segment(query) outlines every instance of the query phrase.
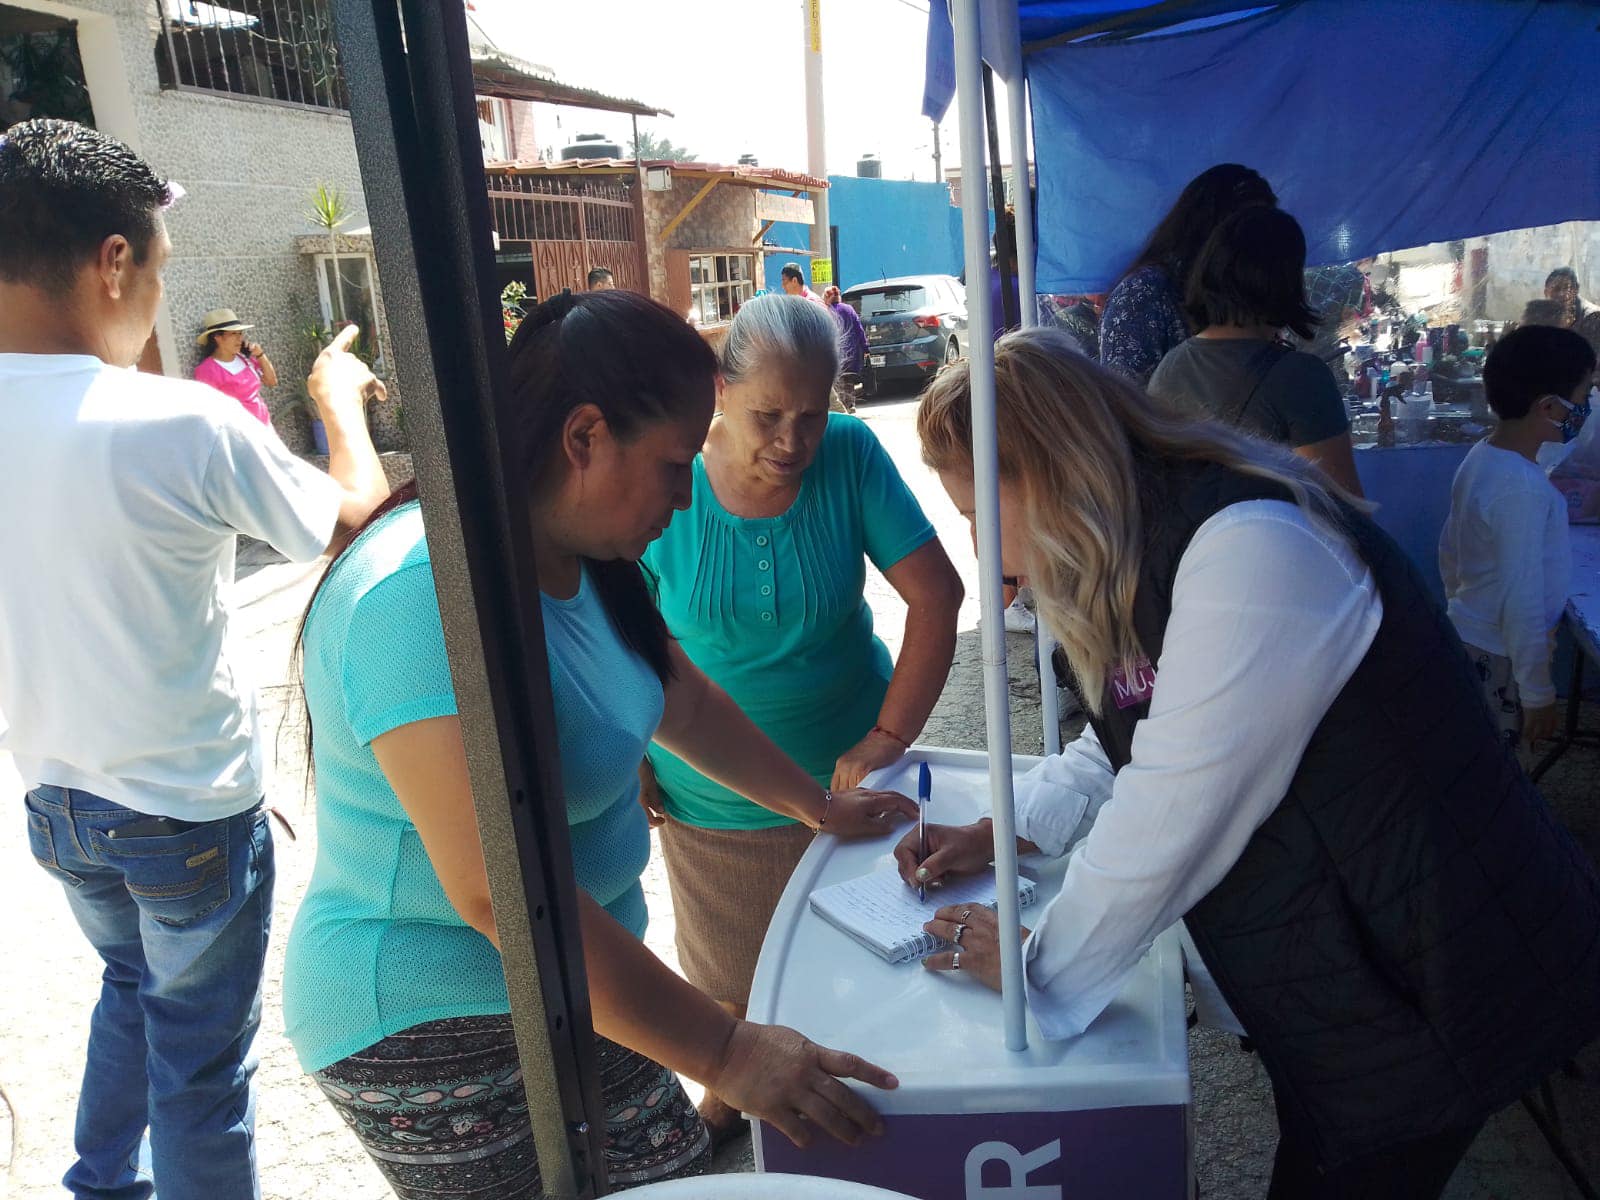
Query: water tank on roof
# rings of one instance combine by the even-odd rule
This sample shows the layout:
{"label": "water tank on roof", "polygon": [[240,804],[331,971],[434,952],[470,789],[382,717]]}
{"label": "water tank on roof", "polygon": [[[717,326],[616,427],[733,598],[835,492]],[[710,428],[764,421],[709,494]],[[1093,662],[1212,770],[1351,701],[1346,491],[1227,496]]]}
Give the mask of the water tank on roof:
{"label": "water tank on roof", "polygon": [[882,179],[882,166],[881,161],[875,153],[865,153],[857,162],[857,176],[863,178]]}
{"label": "water tank on roof", "polygon": [[623,157],[622,147],[618,143],[610,141],[601,133],[579,134],[572,143],[561,150],[560,154],[562,161],[578,159],[615,159]]}

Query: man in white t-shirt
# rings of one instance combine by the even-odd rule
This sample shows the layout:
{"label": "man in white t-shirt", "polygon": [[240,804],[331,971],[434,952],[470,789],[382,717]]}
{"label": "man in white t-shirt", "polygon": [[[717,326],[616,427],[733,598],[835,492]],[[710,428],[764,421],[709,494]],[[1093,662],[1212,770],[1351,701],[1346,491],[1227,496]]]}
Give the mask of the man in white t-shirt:
{"label": "man in white t-shirt", "polygon": [[331,459],[328,475],[291,456],[269,429],[201,384],[134,372],[162,297],[162,271],[171,251],[162,215],[177,191],[121,142],[70,122],[34,120],[0,134],[0,513],[0,749],[12,753],[25,784],[30,847],[39,863],[63,884],[74,916],[107,965],[92,1025],[76,1127],[77,1159],[62,1182],[75,1197],[151,1195],[134,1171],[145,1135],[162,1197],[255,1197],[253,1054],[274,873],[270,832],[265,821],[255,699],[228,650],[222,589],[232,578],[236,533],[259,537],[293,560],[310,561],[380,504],[388,490],[362,416],[364,396],[382,388],[347,350],[353,328],[319,357],[307,385],[328,431]]}

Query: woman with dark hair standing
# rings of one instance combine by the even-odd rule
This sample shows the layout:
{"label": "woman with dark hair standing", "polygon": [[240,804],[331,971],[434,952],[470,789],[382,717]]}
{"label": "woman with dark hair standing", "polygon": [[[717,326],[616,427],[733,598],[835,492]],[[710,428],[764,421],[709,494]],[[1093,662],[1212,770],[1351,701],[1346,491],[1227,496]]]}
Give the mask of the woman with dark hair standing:
{"label": "woman with dark hair standing", "polygon": [[1109,296],[1103,311],[1100,330],[1100,362],[1144,384],[1167,352],[1190,336],[1197,322],[1185,305],[1184,286],[1188,272],[1208,237],[1228,215],[1247,206],[1277,204],[1277,198],[1265,179],[1253,170],[1235,163],[1213,166],[1189,182]]}
{"label": "woman with dark hair standing", "polygon": [[[793,1030],[738,1021],[663,965],[641,943],[647,917],[640,877],[651,853],[647,821],[637,801],[637,766],[652,737],[728,786],[812,827],[847,836],[884,831],[888,813],[915,814],[905,796],[858,790],[831,792],[786,758],[685,656],[668,635],[636,560],[690,498],[691,467],[711,419],[716,361],[706,344],[671,310],[632,292],[613,290],[555,297],[524,320],[508,350],[522,424],[510,434],[535,488],[531,516],[599,1069],[609,1115],[607,1167],[614,1188],[705,1170],[710,1138],[673,1072],[690,1074],[804,1144],[817,1131],[851,1142],[881,1123],[835,1075],[893,1087],[892,1076],[856,1058],[814,1045]],[[541,1192],[423,521],[411,487],[398,492],[331,564],[309,606],[300,641],[316,774],[319,844],[315,871],[289,940],[284,989],[287,1030],[300,1058],[403,1200],[469,1193],[477,1200],[513,1200]]]}
{"label": "woman with dark hair standing", "polygon": [[[1046,758],[1016,790],[1019,850],[1069,856],[1061,892],[1036,921],[1023,950],[1029,1007],[1047,1038],[1075,1037],[1112,1004],[1156,936],[1181,921],[1191,982],[1204,1020],[1251,1037],[1274,1088],[1281,1135],[1268,1200],[1432,1200],[1488,1115],[1516,1099],[1600,1033],[1600,882],[1590,859],[1557,822],[1500,737],[1451,621],[1399,547],[1300,458],[1215,422],[1191,421],[1075,352],[1060,334],[1032,330],[1003,339],[996,352],[1000,549],[1005,570],[1030,577],[1042,620],[1062,642],[1091,725],[1063,754]],[[925,392],[917,423],[925,456],[960,511],[973,514],[971,395],[966,365],[955,364]],[[958,946],[924,962],[999,986],[997,921],[986,908],[944,907],[927,928]],[[994,853],[991,825],[929,828],[926,860],[912,835],[895,852],[908,883],[986,868]]]}
{"label": "woman with dark hair standing", "polygon": [[1309,352],[1294,350],[1281,339],[1285,331],[1308,340],[1318,323],[1304,292],[1305,237],[1297,221],[1281,209],[1259,206],[1239,211],[1223,221],[1205,245],[1190,272],[1185,300],[1202,321],[1201,331],[1167,353],[1148,382],[1149,393],[1183,409],[1285,445],[1318,464],[1333,481],[1353,496],[1363,494],[1354,463],[1349,420],[1338,384],[1328,364]]}

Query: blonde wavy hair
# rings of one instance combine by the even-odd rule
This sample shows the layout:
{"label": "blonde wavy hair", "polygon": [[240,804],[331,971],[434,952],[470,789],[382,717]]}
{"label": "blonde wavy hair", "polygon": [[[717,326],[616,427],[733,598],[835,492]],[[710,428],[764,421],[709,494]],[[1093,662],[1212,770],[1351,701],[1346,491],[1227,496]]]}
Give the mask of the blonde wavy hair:
{"label": "blonde wavy hair", "polygon": [[[1144,519],[1135,467],[1136,447],[1157,461],[1209,461],[1283,486],[1307,512],[1339,526],[1343,520],[1340,502],[1364,510],[1369,507],[1341,491],[1310,463],[1281,447],[1254,439],[1214,421],[1195,420],[1163,404],[1129,381],[1085,357],[1067,334],[1034,328],[1004,336],[995,347],[999,473],[1016,489],[1031,538],[1023,559],[1044,622],[1061,644],[1091,711],[1100,716],[1108,671],[1120,665],[1131,675],[1143,654],[1134,625],[1133,608],[1140,577]],[[972,427],[969,365],[963,361],[945,369],[923,396],[917,424],[925,462],[938,472],[972,474]]]}

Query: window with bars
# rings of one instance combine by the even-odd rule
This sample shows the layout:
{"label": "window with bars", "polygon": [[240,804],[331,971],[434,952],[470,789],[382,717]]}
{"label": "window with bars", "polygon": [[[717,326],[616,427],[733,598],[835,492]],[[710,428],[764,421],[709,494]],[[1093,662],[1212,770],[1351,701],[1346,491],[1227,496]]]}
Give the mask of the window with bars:
{"label": "window with bars", "polygon": [[377,317],[373,263],[370,256],[364,254],[316,255],[316,277],[319,305],[326,330],[336,331],[351,323],[357,324],[361,331],[353,348],[354,352],[381,374],[385,368]]}
{"label": "window with bars", "polygon": [[160,33],[155,48],[160,85],[167,89],[201,91],[257,101],[340,111],[348,110],[348,98],[338,59],[331,12],[327,0],[227,0],[217,5],[197,0],[154,0],[160,17]]}
{"label": "window with bars", "polygon": [[753,297],[755,289],[754,254],[714,253],[692,251],[689,258],[689,276],[691,300],[691,314],[702,328],[730,322],[743,303]]}

